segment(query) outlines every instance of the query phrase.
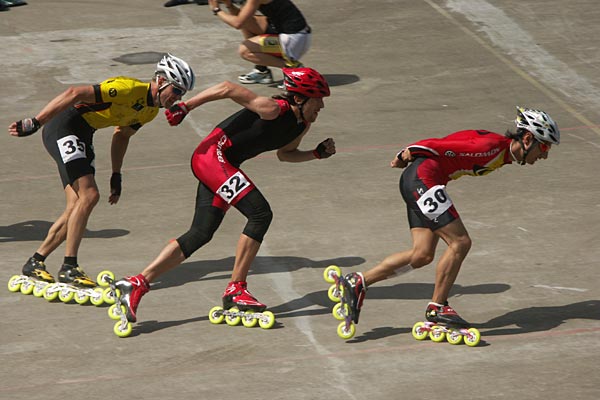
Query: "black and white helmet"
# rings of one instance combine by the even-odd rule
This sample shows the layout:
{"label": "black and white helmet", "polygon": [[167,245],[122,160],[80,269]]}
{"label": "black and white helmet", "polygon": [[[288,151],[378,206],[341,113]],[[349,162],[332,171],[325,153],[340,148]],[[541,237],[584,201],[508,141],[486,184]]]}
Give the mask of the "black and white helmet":
{"label": "black and white helmet", "polygon": [[558,145],[560,142],[560,133],[558,127],[548,114],[542,111],[517,106],[517,117],[515,121],[517,128],[522,128],[532,133],[537,140],[544,142]]}
{"label": "black and white helmet", "polygon": [[159,74],[165,76],[169,82],[186,90],[189,91],[193,89],[195,81],[195,76],[193,71],[189,65],[186,62],[179,58],[167,53],[157,64],[155,74]]}

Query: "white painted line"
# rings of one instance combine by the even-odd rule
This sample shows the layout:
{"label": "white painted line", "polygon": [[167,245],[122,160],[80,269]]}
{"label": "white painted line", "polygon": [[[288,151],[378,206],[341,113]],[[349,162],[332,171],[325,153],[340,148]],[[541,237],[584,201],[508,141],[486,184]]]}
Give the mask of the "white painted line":
{"label": "white painted line", "polygon": [[541,285],[534,285],[530,287],[538,288],[556,290],[563,290],[579,292],[584,292],[588,291],[588,289],[574,288],[555,286]]}

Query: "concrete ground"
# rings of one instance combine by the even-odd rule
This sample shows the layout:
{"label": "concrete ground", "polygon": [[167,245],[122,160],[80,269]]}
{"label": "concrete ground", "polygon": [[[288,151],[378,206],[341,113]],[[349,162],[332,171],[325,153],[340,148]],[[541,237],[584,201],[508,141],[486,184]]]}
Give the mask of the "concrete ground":
{"label": "concrete ground", "polygon": [[[278,316],[272,330],[209,324],[207,311],[219,302],[232,268],[235,244],[245,220],[233,209],[211,243],[157,282],[141,304],[131,338],[116,338],[105,308],[53,302],[0,290],[0,399],[107,398],[244,399],[390,399],[424,397],[483,399],[599,399],[600,391],[596,372],[600,358],[600,293],[597,270],[600,257],[600,179],[596,170],[600,139],[600,53],[597,40],[600,12],[594,0],[509,0],[501,2],[478,0],[329,0],[296,0],[314,30],[313,47],[302,61],[323,73],[332,84],[332,94],[302,146],[308,150],[328,136],[335,137],[339,153],[330,159],[298,165],[280,163],[269,153],[243,165],[270,202],[276,216],[249,277],[250,290]],[[214,17],[207,6],[187,5],[164,9],[162,1],[105,1],[28,0],[28,6],[12,8],[0,16],[0,127],[36,114],[48,101],[70,85],[95,83],[117,74],[151,79],[157,53],[170,52],[189,61],[198,74],[198,90],[248,71],[251,66],[236,55],[240,34]],[[460,179],[448,189],[475,243],[452,292],[451,304],[483,333],[481,345],[475,348],[412,339],[411,326],[422,318],[433,289],[434,265],[370,287],[354,340],[338,339],[322,270],[334,263],[346,272],[367,270],[390,253],[411,247],[410,236],[397,186],[400,172],[387,164],[400,148],[416,140],[470,128],[503,132],[514,125],[515,105],[544,109],[560,124],[562,144],[553,148],[548,159],[531,166],[510,165],[485,177]],[[170,239],[186,231],[192,219],[196,182],[189,168],[190,153],[211,128],[239,107],[223,100],[193,111],[179,128],[169,127],[162,115],[133,138],[123,170],[124,193],[118,206],[108,205],[110,128],[96,133],[97,175],[102,197],[89,222],[78,258],[90,276],[109,268],[119,276],[139,273]],[[5,283],[37,248],[51,224],[63,211],[64,197],[55,167],[42,146],[40,134],[27,138],[15,138],[0,134],[0,275]],[[47,259],[50,272],[56,274],[63,257],[63,246]],[[252,86],[259,94],[275,95],[276,87]]]}

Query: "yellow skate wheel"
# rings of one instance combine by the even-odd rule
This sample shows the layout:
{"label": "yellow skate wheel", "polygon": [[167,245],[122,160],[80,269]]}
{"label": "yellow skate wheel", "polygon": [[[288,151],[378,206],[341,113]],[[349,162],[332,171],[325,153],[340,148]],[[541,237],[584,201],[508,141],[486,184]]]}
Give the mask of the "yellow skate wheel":
{"label": "yellow skate wheel", "polygon": [[223,308],[219,306],[214,306],[209,312],[209,321],[213,324],[218,324],[222,323],[225,318],[224,314],[223,313]]}
{"label": "yellow skate wheel", "polygon": [[254,312],[250,312],[241,317],[241,321],[243,326],[249,328],[255,327],[258,323],[258,319],[254,317],[253,316]]}
{"label": "yellow skate wheel", "polygon": [[275,323],[275,318],[274,314],[270,311],[265,311],[261,313],[263,314],[262,315],[258,320],[259,326],[263,329],[269,329],[273,327]]}
{"label": "yellow skate wheel", "polygon": [[341,270],[338,266],[334,265],[331,265],[326,268],[325,269],[323,273],[324,280],[329,283],[335,283],[335,279],[333,277],[334,275],[341,276]]}
{"label": "yellow skate wheel", "polygon": [[17,292],[20,290],[21,284],[21,276],[19,275],[14,275],[9,279],[8,284],[8,290],[11,292]]}
{"label": "yellow skate wheel", "polygon": [[337,332],[338,336],[343,339],[346,340],[350,339],[355,335],[356,329],[354,324],[352,322],[347,330],[346,326],[346,322],[342,322],[338,325]]}
{"label": "yellow skate wheel", "polygon": [[90,302],[95,306],[99,306],[103,304],[104,302],[103,294],[104,290],[100,287],[96,287],[98,288],[94,288],[93,293],[90,297]]}
{"label": "yellow skate wheel", "polygon": [[[227,325],[231,326],[235,326],[239,324],[242,318],[238,315],[226,315],[225,317],[225,321]],[[237,307],[233,307],[228,310],[228,311],[235,314],[239,313],[239,309]]]}
{"label": "yellow skate wheel", "polygon": [[438,326],[433,326],[431,331],[429,334],[430,339],[434,342],[438,343],[444,341],[446,335],[442,327]]}
{"label": "yellow skate wheel", "polygon": [[119,314],[119,311],[117,307],[117,304],[112,304],[108,309],[108,317],[114,320],[119,320],[121,319],[121,315],[125,315],[126,311],[125,306],[121,305],[120,312]]}
{"label": "yellow skate wheel", "polygon": [[48,285],[46,282],[39,281],[35,283],[34,286],[32,293],[34,297],[39,297],[37,298],[43,297],[45,289]]}
{"label": "yellow skate wheel", "polygon": [[121,292],[117,289],[115,294],[110,287],[108,287],[103,290],[103,300],[105,303],[110,305],[115,304],[116,300],[115,296],[119,297]]}
{"label": "yellow skate wheel", "polygon": [[32,294],[33,291],[35,286],[35,282],[31,279],[27,279],[27,280],[22,282],[20,286],[20,292],[23,294],[28,295]]}
{"label": "yellow skate wheel", "polygon": [[481,339],[481,335],[479,331],[475,328],[469,328],[468,330],[469,334],[464,336],[464,341],[466,345],[470,347],[474,347],[478,345],[479,344]]}
{"label": "yellow skate wheel", "polygon": [[342,286],[340,286],[339,291],[337,288],[335,284],[332,284],[328,290],[328,298],[333,302],[340,302],[343,295],[344,290]]}
{"label": "yellow skate wheel", "polygon": [[54,284],[49,284],[44,290],[43,296],[47,301],[51,302],[57,299],[57,298],[59,294],[59,288]]}
{"label": "yellow skate wheel", "polygon": [[335,304],[332,310],[332,314],[335,319],[340,320],[344,320],[346,315],[350,315],[350,310],[348,304],[344,304],[342,309],[342,303],[339,303]]}
{"label": "yellow skate wheel", "polygon": [[457,330],[451,330],[451,332],[446,333],[446,339],[450,344],[457,345],[463,342],[463,335]]}
{"label": "yellow skate wheel", "polygon": [[67,303],[73,300],[74,296],[75,293],[68,289],[64,288],[58,292],[58,297],[61,302],[66,303]]}
{"label": "yellow skate wheel", "polygon": [[423,322],[418,322],[413,325],[412,332],[412,336],[417,340],[424,340],[428,337],[429,333],[428,330],[427,330],[423,328],[427,325]]}
{"label": "yellow skate wheel", "polygon": [[132,325],[129,321],[125,324],[120,321],[118,321],[114,326],[113,332],[118,336],[122,338],[128,337],[132,332]]}
{"label": "yellow skate wheel", "polygon": [[79,292],[75,292],[74,297],[75,302],[78,304],[82,305],[88,302],[89,298],[89,297],[87,294]]}
{"label": "yellow skate wheel", "polygon": [[96,280],[97,284],[101,287],[108,287],[109,285],[109,280],[110,280],[114,281],[115,277],[114,273],[108,270],[104,270],[99,273]]}

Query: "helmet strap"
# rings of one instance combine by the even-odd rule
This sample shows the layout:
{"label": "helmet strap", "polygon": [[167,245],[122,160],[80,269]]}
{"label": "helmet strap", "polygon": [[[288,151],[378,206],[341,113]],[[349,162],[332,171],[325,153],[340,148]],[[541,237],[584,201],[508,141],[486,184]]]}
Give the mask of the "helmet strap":
{"label": "helmet strap", "polygon": [[[163,106],[160,100],[160,95],[163,90],[171,84],[167,79],[165,79],[166,83],[158,87],[157,92],[156,99],[156,103],[160,109],[161,108],[164,107]],[[156,75],[156,81],[157,87],[159,83],[159,79],[160,75]]]}

